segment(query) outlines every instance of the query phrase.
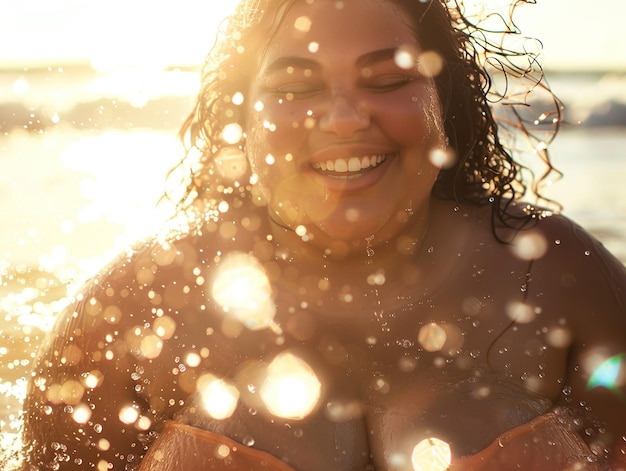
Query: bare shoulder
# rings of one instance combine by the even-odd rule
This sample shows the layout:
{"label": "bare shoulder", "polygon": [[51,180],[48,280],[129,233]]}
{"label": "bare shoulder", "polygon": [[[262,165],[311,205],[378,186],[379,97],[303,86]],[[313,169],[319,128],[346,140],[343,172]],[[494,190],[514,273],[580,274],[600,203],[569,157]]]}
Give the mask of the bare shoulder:
{"label": "bare shoulder", "polygon": [[626,408],[622,399],[626,392],[625,355],[626,349],[626,269],[623,263],[610,253],[599,241],[577,224],[563,216],[554,216],[539,221],[533,229],[519,234],[515,243],[524,244],[524,238],[538,246],[531,276],[529,296],[557,325],[554,331],[562,334],[561,339],[568,339],[568,363],[567,374],[564,380],[566,394],[560,399],[567,405],[578,404],[596,418],[586,424],[588,432],[586,439],[599,448],[611,450],[613,458],[617,460],[626,455],[623,441],[620,437],[626,436]]}
{"label": "bare shoulder", "polygon": [[[237,325],[224,329],[223,309],[216,305],[210,294],[209,281],[219,261],[218,256],[248,244],[245,240],[236,243],[210,231],[205,234],[181,234],[141,242],[123,252],[78,292],[73,303],[60,316],[34,370],[28,398],[25,402],[25,436],[37,451],[28,459],[41,466],[72,456],[81,457],[76,469],[95,465],[104,460],[112,464],[131,463],[142,455],[146,440],[162,421],[173,416],[194,389],[197,378],[205,372],[224,373],[232,367],[241,343],[232,341]],[[53,443],[60,444],[66,452],[61,455],[52,448]],[[106,445],[93,447],[99,440]]]}
{"label": "bare shoulder", "polygon": [[557,215],[539,220],[535,227],[518,235],[513,244],[526,246],[528,250],[535,251],[535,257],[533,274],[542,277],[543,281],[559,285],[562,289],[556,291],[560,296],[564,294],[584,305],[588,303],[598,306],[613,306],[612,311],[619,310],[623,313],[626,308],[626,267],[595,238],[576,223],[563,216]]}

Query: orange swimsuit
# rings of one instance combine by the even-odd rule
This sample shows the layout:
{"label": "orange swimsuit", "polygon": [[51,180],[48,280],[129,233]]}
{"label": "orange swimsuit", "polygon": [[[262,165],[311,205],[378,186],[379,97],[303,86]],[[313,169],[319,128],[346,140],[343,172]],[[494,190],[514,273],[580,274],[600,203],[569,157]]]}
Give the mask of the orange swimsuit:
{"label": "orange swimsuit", "polygon": [[[598,471],[602,468],[597,464],[587,459],[593,454],[579,435],[565,426],[554,412],[550,412],[500,435],[495,441],[475,455],[453,458],[448,470],[453,471],[539,470],[560,471],[565,470]],[[227,437],[173,421],[168,421],[162,433],[148,451],[141,464],[140,471],[161,471],[177,469],[192,471],[199,470],[224,469],[230,471],[266,470],[271,471],[295,471],[293,468],[268,453],[243,445]]]}

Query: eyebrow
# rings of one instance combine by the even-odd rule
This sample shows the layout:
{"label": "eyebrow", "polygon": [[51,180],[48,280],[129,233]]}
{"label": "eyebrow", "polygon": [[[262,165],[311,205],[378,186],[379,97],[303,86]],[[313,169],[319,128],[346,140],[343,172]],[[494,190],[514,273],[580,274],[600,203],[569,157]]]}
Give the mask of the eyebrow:
{"label": "eyebrow", "polygon": [[359,68],[364,68],[373,65],[377,63],[384,62],[394,59],[397,52],[399,48],[388,48],[370,52],[363,55],[358,58],[356,63]]}
{"label": "eyebrow", "polygon": [[[316,70],[320,69],[319,63],[313,59],[296,56],[285,56],[277,59],[265,68],[264,73],[269,74],[283,70],[289,67],[304,69]],[[364,68],[379,63],[388,61],[394,59],[398,49],[394,47],[369,52],[357,57],[356,64],[358,68]]]}

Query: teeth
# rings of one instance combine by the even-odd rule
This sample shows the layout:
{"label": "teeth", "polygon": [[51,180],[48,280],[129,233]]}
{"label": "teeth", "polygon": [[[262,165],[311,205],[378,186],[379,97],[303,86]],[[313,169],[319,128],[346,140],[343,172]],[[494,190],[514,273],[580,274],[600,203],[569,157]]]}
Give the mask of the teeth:
{"label": "teeth", "polygon": [[342,159],[340,159],[335,161],[334,165],[334,169],[335,171],[340,173],[344,173],[348,171],[348,162]]}
{"label": "teeth", "polygon": [[378,166],[386,159],[386,155],[374,155],[376,156],[353,157],[346,159],[342,159],[328,160],[324,162],[317,162],[312,164],[313,168],[318,170],[335,172],[339,173],[358,172],[369,168]]}

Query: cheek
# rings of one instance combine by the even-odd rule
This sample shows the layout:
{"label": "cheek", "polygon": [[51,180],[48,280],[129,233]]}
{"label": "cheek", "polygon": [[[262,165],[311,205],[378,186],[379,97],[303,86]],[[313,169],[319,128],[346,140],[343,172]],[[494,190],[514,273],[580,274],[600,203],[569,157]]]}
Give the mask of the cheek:
{"label": "cheek", "polygon": [[299,151],[306,142],[306,132],[303,122],[303,118],[298,119],[298,111],[292,107],[275,103],[265,103],[262,111],[253,110],[250,112],[246,134],[246,149],[252,170],[259,176],[260,182],[270,188],[274,187],[287,176],[297,171],[297,156]]}
{"label": "cheek", "polygon": [[316,124],[312,116],[313,112],[311,107],[301,102],[296,102],[272,98],[261,102],[264,108],[260,111],[254,110],[251,115],[251,125],[255,128],[250,132],[255,134],[254,143],[260,148],[264,148],[276,158],[283,157],[288,154],[296,154],[307,143],[307,132]]}
{"label": "cheek", "polygon": [[445,146],[445,139],[441,108],[434,91],[421,91],[420,93],[400,94],[392,100],[386,100],[378,106],[378,122],[388,136],[397,142],[407,146],[418,146],[425,149]]}

